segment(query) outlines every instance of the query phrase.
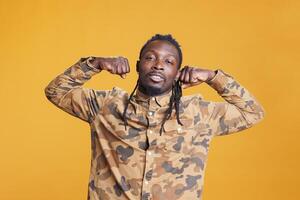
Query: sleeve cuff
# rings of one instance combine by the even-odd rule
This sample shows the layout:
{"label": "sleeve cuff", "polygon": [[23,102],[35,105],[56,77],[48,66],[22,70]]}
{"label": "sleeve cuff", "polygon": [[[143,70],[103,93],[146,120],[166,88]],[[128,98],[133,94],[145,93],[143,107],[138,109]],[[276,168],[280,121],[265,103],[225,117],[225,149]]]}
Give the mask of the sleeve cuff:
{"label": "sleeve cuff", "polygon": [[100,72],[102,70],[97,68],[91,63],[96,57],[93,56],[89,56],[85,61],[86,65],[90,68],[92,68],[90,69],[96,72]]}
{"label": "sleeve cuff", "polygon": [[231,80],[229,79],[233,79],[234,78],[230,75],[226,73],[222,70],[221,69],[217,69],[216,71],[215,69],[216,74],[212,79],[206,82],[208,85],[215,89],[218,93],[222,93],[226,87],[227,83]]}

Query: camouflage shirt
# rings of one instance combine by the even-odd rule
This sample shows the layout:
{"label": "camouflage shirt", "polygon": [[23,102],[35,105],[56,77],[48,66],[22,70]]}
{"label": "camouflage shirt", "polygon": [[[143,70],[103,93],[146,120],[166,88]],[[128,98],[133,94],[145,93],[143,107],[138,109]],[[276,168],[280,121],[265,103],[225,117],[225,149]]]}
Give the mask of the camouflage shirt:
{"label": "camouflage shirt", "polygon": [[226,101],[222,102],[215,102],[204,100],[200,94],[181,97],[179,116],[183,126],[177,123],[175,112],[173,111],[170,119],[165,122],[163,135],[159,134],[163,118],[168,107],[171,93],[165,95],[153,97],[147,97],[137,90],[129,104],[127,112],[127,118],[128,124],[126,130],[122,116],[124,109],[129,97],[127,92],[117,87],[110,90],[95,90],[82,87],[85,82],[101,71],[93,66],[89,61],[90,57],[81,59],[51,81],[45,89],[47,99],[64,111],[89,123],[91,130],[91,136],[92,158],[88,189],[88,200],[167,200],[192,200],[201,199],[203,188],[204,174],[210,142],[214,136],[226,135],[246,129],[261,121],[264,116],[264,109],[249,91],[241,85],[231,76],[227,74],[221,69],[217,69],[215,77],[207,83]]}

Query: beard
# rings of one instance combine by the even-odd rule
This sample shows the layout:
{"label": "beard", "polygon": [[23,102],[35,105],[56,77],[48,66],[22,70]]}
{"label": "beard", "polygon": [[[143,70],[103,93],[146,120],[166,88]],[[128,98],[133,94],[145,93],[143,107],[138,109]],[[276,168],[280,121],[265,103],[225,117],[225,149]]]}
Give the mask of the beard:
{"label": "beard", "polygon": [[162,84],[162,86],[153,86],[149,84],[147,84],[146,78],[142,77],[139,77],[138,83],[138,87],[140,91],[146,95],[151,96],[158,96],[162,94],[167,91],[166,90],[165,88]]}
{"label": "beard", "polygon": [[158,87],[154,87],[149,85],[145,85],[139,84],[139,90],[143,93],[149,96],[157,96],[162,94],[165,92],[161,89],[163,88]]}

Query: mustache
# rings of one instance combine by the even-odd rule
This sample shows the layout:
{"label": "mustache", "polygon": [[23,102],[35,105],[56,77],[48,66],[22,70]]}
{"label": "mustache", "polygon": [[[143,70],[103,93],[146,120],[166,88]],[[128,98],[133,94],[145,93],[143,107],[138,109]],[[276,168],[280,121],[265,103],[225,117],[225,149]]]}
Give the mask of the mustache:
{"label": "mustache", "polygon": [[160,77],[165,80],[165,78],[164,74],[163,74],[160,72],[154,71],[152,71],[150,72],[145,75],[150,76],[151,76],[155,75]]}

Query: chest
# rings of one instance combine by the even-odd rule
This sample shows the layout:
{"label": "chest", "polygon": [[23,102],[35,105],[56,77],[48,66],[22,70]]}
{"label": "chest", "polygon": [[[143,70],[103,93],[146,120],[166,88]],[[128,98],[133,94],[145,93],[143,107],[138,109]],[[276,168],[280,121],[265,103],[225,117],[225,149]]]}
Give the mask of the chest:
{"label": "chest", "polygon": [[[167,107],[159,108],[147,108],[129,104],[125,116],[124,113],[125,105],[121,102],[114,101],[109,103],[103,110],[99,118],[100,122],[106,128],[108,133],[113,135],[131,146],[139,149],[142,151],[149,149],[153,149],[161,153],[179,155],[183,153],[186,154],[200,153],[205,154],[208,152],[209,144],[211,140],[211,129],[208,124],[201,120],[201,113],[192,108],[186,107],[180,111],[179,118],[183,125],[180,125],[177,121],[177,117],[174,110],[172,113],[170,118],[163,123],[164,118],[166,113]],[[125,119],[127,123],[126,128],[124,123]]]}

